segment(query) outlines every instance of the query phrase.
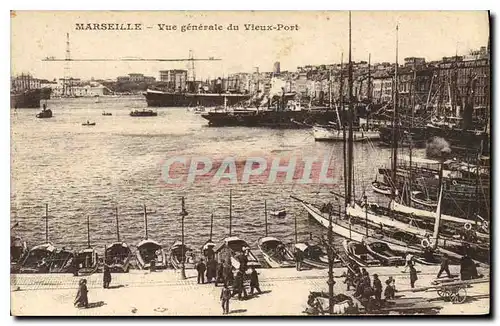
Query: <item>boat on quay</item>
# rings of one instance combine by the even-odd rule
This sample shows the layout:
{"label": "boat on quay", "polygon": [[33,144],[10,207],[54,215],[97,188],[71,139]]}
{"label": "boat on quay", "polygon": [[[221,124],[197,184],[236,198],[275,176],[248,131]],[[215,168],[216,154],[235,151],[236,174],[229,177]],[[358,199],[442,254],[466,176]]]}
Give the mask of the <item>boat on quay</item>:
{"label": "boat on quay", "polygon": [[133,117],[149,117],[158,116],[158,112],[157,111],[142,109],[144,110],[134,110],[130,112],[130,116]]}
{"label": "boat on quay", "polygon": [[344,240],[342,245],[345,252],[348,258],[359,266],[362,267],[366,267],[381,266],[382,262],[369,252],[365,246],[361,243],[353,241]]}
{"label": "boat on quay", "polygon": [[[293,249],[302,252],[303,259],[301,264],[314,268],[325,269],[329,267],[328,262],[328,256],[324,250],[321,245],[307,242],[301,242],[294,244]],[[342,263],[337,256],[335,257],[333,263],[335,268],[342,267]]]}
{"label": "boat on quay", "polygon": [[177,270],[182,268],[183,262],[186,269],[194,269],[196,263],[194,259],[194,254],[192,249],[186,245],[181,243],[183,242],[176,240],[169,250],[169,260],[172,267]]}
{"label": "boat on quay", "polygon": [[87,248],[78,252],[74,257],[75,263],[79,275],[89,275],[97,271],[99,264],[98,254],[95,250],[91,245],[90,236],[90,216],[87,216],[87,233],[88,237],[87,242]]}
{"label": "boat on quay", "polygon": [[24,243],[21,238],[17,236],[11,236],[10,241],[11,239],[10,255],[11,269],[11,273],[16,272],[19,270],[20,266],[20,262],[21,262],[28,251],[27,245],[25,241]]}
{"label": "boat on quay", "polygon": [[163,248],[161,244],[153,240],[148,238],[148,229],[147,214],[146,205],[143,205],[144,224],[145,234],[145,238],[136,245],[137,248],[136,253],[136,259],[139,269],[144,270],[150,269],[153,264],[155,269],[163,269],[167,268],[167,262],[166,255]]}
{"label": "boat on quay", "polygon": [[51,243],[44,243],[30,248],[28,252],[25,256],[20,264],[19,273],[48,273],[50,272],[48,260],[52,256],[56,249]]}
{"label": "boat on quay", "polygon": [[52,253],[47,259],[48,271],[51,273],[67,273],[71,271],[74,265],[74,261],[76,257],[74,250],[69,250],[63,247],[64,248],[58,249],[56,248]]}
{"label": "boat on quay", "polygon": [[121,242],[120,238],[119,225],[118,207],[115,207],[116,229],[117,241],[108,246],[105,247],[104,256],[104,263],[107,265],[111,272],[129,272],[131,257],[132,259],[132,252],[129,246],[125,242]]}
{"label": "boat on quay", "polygon": [[111,272],[121,272],[128,273],[130,268],[130,263],[132,255],[132,251],[126,243],[122,242],[116,242],[105,248],[105,258],[104,260],[106,265],[108,265]]}
{"label": "boat on quay", "polygon": [[259,239],[258,242],[258,247],[262,253],[265,260],[268,265],[272,268],[295,267],[295,262],[294,258],[292,254],[280,240],[274,237],[267,236]]}
{"label": "boat on quay", "polygon": [[391,249],[386,243],[377,241],[372,239],[365,239],[362,245],[364,245],[367,251],[374,257],[381,261],[383,265],[394,266],[400,266],[405,264],[405,260],[401,252],[398,252]]}
{"label": "boat on quay", "polygon": [[251,252],[250,247],[247,242],[243,240],[236,236],[231,236],[222,240],[222,241],[216,249],[215,253],[218,258],[218,261],[226,261],[229,257],[231,264],[235,269],[239,269],[240,263],[238,259],[238,255],[243,255],[246,250],[246,254],[248,261],[248,267],[253,267],[257,268],[261,267],[261,264],[254,254]]}

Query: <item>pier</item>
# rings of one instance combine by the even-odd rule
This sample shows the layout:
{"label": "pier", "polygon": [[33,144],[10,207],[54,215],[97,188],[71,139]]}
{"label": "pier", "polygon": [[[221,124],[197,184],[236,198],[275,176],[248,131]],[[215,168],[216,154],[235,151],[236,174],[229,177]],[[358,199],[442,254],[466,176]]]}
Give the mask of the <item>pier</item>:
{"label": "pier", "polygon": [[[11,298],[13,315],[52,316],[211,316],[223,315],[219,298],[222,285],[216,287],[212,284],[196,284],[196,270],[186,270],[187,280],[181,280],[179,271],[167,270],[154,273],[135,270],[125,274],[114,273],[110,289],[102,289],[102,274],[96,274],[86,277],[88,286],[90,308],[84,309],[74,308],[73,303],[80,278],[67,274],[11,274]],[[328,291],[327,278],[327,269],[316,269],[297,271],[293,268],[285,269],[258,269],[262,294],[252,295],[246,300],[239,301],[235,298],[230,300],[230,316],[273,316],[278,315],[297,316],[306,315],[307,299],[310,291]],[[367,269],[371,276],[376,272],[383,283],[390,275],[396,280],[396,301],[419,302],[427,310],[433,308],[438,314],[451,315],[463,314],[472,315],[489,314],[489,297],[490,283],[473,284],[467,291],[467,300],[461,304],[446,302],[433,290],[414,292],[410,289],[409,273],[402,273],[402,267],[374,267]],[[431,286],[440,266],[418,266],[419,271],[415,289]],[[346,291],[343,274],[347,268],[336,268],[334,272],[334,293],[352,295],[354,291]],[[459,274],[459,266],[449,266],[452,274]],[[383,312],[395,315],[400,313],[396,310]],[[481,273],[488,275],[488,270],[480,269]]]}

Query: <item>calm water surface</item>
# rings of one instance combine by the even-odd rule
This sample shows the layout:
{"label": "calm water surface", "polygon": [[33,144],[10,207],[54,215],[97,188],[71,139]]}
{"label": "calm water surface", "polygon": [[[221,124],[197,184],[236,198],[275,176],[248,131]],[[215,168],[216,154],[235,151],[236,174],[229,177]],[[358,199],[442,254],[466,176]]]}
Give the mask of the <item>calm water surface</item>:
{"label": "calm water surface", "polygon": [[[35,119],[36,109],[11,110],[12,162],[11,223],[20,222],[14,231],[32,246],[45,241],[44,204],[49,204],[49,239],[56,245],[78,249],[86,246],[87,236],[86,219],[90,216],[91,242],[102,251],[105,245],[116,240],[114,209],[118,205],[120,220],[120,234],[123,241],[136,245],[144,236],[142,205],[153,211],[148,217],[149,237],[168,247],[180,237],[180,198],[185,195],[188,214],[185,221],[186,243],[195,248],[199,247],[207,240],[210,230],[210,214],[214,214],[213,239],[217,241],[228,235],[229,188],[233,195],[233,234],[242,237],[254,248],[259,237],[264,236],[264,199],[269,210],[287,208],[287,217],[280,219],[269,216],[269,233],[287,242],[294,242],[294,221],[296,217],[299,240],[307,238],[310,232],[319,235],[326,231],[309,218],[300,205],[288,197],[292,195],[319,203],[333,200],[330,190],[343,192],[343,180],[342,143],[315,143],[310,130],[283,130],[235,127],[225,128],[208,128],[203,118],[182,108],[158,108],[158,117],[133,118],[129,116],[130,110],[146,108],[146,102],[142,97],[132,98],[101,98],[98,103],[90,98],[49,100],[47,104],[54,112],[53,119]],[[245,158],[256,153],[268,157],[303,157],[308,156],[331,157],[330,168],[336,176],[334,185],[302,184],[214,184],[205,181],[176,187],[166,187],[162,181],[162,162],[173,156],[208,156]],[[386,204],[388,199],[372,193],[370,185],[379,167],[389,164],[390,149],[363,143],[355,145],[356,192],[359,198],[365,188],[369,199]],[[98,123],[94,128],[80,125],[87,120]],[[110,111],[113,116],[102,116],[102,110]]]}

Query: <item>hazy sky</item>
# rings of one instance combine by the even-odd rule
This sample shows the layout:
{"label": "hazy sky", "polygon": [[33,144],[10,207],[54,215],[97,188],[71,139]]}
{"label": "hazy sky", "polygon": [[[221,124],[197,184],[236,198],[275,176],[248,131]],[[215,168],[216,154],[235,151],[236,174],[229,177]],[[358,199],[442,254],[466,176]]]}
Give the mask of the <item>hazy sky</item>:
{"label": "hazy sky", "polygon": [[[70,34],[71,58],[111,58],[129,57],[152,58],[187,58],[192,49],[196,58],[216,57],[223,60],[218,62],[196,63],[196,75],[202,77],[214,77],[240,71],[252,71],[253,67],[259,67],[261,71],[271,71],[274,61],[281,61],[281,70],[295,70],[297,66],[312,64],[339,63],[342,51],[347,61],[348,41],[348,12],[335,11],[325,12],[177,12],[71,11],[67,12],[49,11],[17,11],[11,19],[11,61],[12,73],[31,72],[35,77],[52,79],[64,76],[64,62],[42,62],[43,57],[52,56],[64,59],[66,47],[66,33]],[[459,54],[487,45],[489,34],[488,14],[484,11],[428,11],[353,11],[352,16],[352,37],[353,61],[366,60],[371,52],[372,62],[395,61],[396,27],[399,23],[399,60],[409,56],[424,57],[429,60],[454,55],[457,48]],[[158,77],[158,70],[165,69],[186,69],[187,62],[71,62],[71,76],[83,78],[113,78],[133,72],[137,72]],[[76,23],[141,23],[143,28],[139,31],[105,31],[75,30]],[[245,31],[244,24],[253,24],[260,25],[298,25],[298,31]],[[180,27],[189,23],[208,25],[218,24],[223,26],[224,31],[179,31]],[[178,31],[160,31],[157,24],[178,25]],[[226,31],[228,24],[239,25],[239,31]]]}

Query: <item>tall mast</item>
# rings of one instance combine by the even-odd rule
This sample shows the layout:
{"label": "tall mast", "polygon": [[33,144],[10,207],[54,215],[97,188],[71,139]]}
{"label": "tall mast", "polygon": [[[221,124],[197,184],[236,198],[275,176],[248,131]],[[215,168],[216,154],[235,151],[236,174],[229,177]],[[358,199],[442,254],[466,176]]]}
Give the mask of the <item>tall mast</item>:
{"label": "tall mast", "polygon": [[115,210],[116,224],[117,240],[119,243],[120,241],[119,224],[118,213],[118,208],[116,205]]}
{"label": "tall mast", "polygon": [[[343,51],[341,54],[341,67],[340,78],[339,97],[339,106],[342,111],[343,112],[344,112],[343,97],[344,76],[343,71]],[[342,125],[343,124],[337,108],[337,116],[339,127],[340,129]]]}
{"label": "tall mast", "polygon": [[348,144],[348,190],[346,195],[348,204],[351,203],[352,198],[353,170],[352,157],[353,159],[353,120],[352,93],[353,81],[352,70],[351,35],[351,13],[349,10],[349,54],[348,77],[348,89],[349,121]]}
{"label": "tall mast", "polygon": [[212,239],[213,229],[213,213],[211,214],[210,227],[210,240]]}
{"label": "tall mast", "polygon": [[267,203],[266,199],[264,203],[265,205],[265,231],[265,235],[267,238],[268,234],[268,228],[267,213]]}
{"label": "tall mast", "polygon": [[367,94],[368,99],[371,103],[372,94],[371,89],[371,53],[369,53],[368,64],[368,77]]}
{"label": "tall mast", "polygon": [[410,88],[411,94],[411,117],[409,135],[410,139],[409,140],[409,159],[410,167],[409,171],[408,194],[408,199],[407,203],[411,208],[411,202],[412,180],[412,155],[413,137],[412,133],[413,129],[414,118],[415,102],[415,94],[416,86],[415,88],[416,80],[416,61],[414,58],[413,73],[412,83]]}
{"label": "tall mast", "polygon": [[88,242],[88,248],[91,248],[90,233],[90,217],[91,216],[87,215],[87,226],[88,240],[87,238]]}
{"label": "tall mast", "polygon": [[231,237],[232,233],[232,189],[230,189],[230,195],[229,212],[229,237]]}
{"label": "tall mast", "polygon": [[395,66],[394,87],[394,95],[393,130],[393,137],[392,142],[393,148],[392,177],[391,198],[395,199],[397,171],[397,153],[398,149],[399,127],[399,120],[398,99],[399,101],[398,92],[399,94],[398,85],[398,29],[399,29],[397,24],[396,29],[396,62]]}
{"label": "tall mast", "polygon": [[46,243],[49,243],[48,232],[48,204],[45,204],[45,227]]}
{"label": "tall mast", "polygon": [[148,237],[148,232],[147,215],[146,206],[144,203],[143,208],[144,219],[145,229],[145,238],[147,241]]}

